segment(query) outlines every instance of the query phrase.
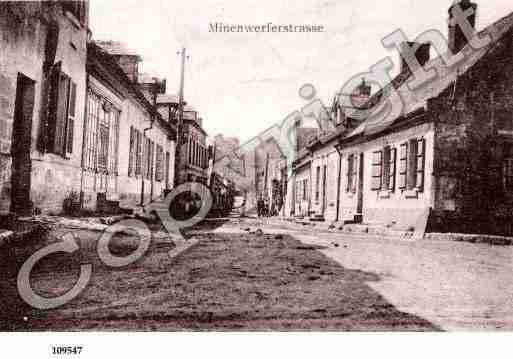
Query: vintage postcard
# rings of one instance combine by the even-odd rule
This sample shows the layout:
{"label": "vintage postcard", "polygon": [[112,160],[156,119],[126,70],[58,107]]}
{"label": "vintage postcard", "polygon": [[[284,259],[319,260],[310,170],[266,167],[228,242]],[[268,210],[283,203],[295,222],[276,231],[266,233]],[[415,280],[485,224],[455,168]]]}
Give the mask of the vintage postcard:
{"label": "vintage postcard", "polygon": [[[181,2],[164,0],[0,1],[0,330],[6,333],[108,333],[122,335],[141,331],[156,339],[162,332],[293,333],[512,331],[513,325],[513,5],[512,0],[385,0],[310,0],[299,2],[283,0],[192,0]],[[47,338],[50,343],[43,357],[87,357],[87,346],[77,339],[64,341]],[[126,338],[126,357],[132,357],[130,340]]]}

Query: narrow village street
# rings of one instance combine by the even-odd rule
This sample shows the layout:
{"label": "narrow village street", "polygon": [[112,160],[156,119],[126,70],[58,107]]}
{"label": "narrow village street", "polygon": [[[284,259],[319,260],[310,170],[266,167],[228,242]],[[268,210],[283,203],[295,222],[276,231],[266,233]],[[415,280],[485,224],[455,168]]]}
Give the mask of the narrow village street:
{"label": "narrow village street", "polygon": [[[57,228],[53,229],[46,242],[15,248],[19,264],[38,249],[56,241],[71,230],[80,240],[80,254],[55,254],[41,260],[31,274],[32,288],[41,295],[48,297],[61,295],[75,284],[81,264],[93,263],[92,278],[84,291],[68,304],[56,309],[41,311],[17,304],[17,310],[4,324],[8,330],[292,330],[342,330],[353,331],[412,330],[416,331],[451,330],[513,329],[513,290],[511,282],[513,247],[443,241],[364,238],[281,221],[232,218],[228,220],[209,221],[187,231],[188,241],[194,244],[176,256],[168,255],[175,245],[167,238],[152,239],[148,252],[138,261],[128,266],[114,269],[102,264],[97,253],[98,231]],[[137,248],[140,240],[128,235],[118,235],[110,242],[109,249],[116,256],[127,256]]]}

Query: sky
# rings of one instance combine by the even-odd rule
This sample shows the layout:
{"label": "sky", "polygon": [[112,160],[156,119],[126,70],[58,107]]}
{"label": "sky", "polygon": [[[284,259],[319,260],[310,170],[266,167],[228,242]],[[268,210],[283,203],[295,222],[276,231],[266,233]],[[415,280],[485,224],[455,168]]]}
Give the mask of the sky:
{"label": "sky", "polygon": [[[297,94],[302,85],[307,83],[315,86],[319,99],[329,107],[334,96],[344,83],[356,74],[366,71],[384,57],[390,56],[396,65],[394,71],[399,70],[398,52],[384,48],[380,40],[397,29],[402,29],[411,40],[427,29],[436,29],[447,34],[447,11],[453,0],[304,0],[300,2],[288,0],[195,0],[180,1],[158,0],[91,0],[90,26],[95,40],[120,40],[143,57],[140,70],[155,76],[167,78],[167,93],[179,93],[180,57],[177,53],[183,47],[187,48],[188,57],[185,67],[185,100],[198,110],[208,135],[236,136],[243,142],[275,124],[279,124],[289,114],[302,108],[307,103]],[[217,22],[238,25],[264,25],[271,22],[277,25],[322,25],[324,31],[316,33],[243,33],[209,32],[209,25]],[[478,1],[478,30],[513,12],[513,2],[509,0]]]}

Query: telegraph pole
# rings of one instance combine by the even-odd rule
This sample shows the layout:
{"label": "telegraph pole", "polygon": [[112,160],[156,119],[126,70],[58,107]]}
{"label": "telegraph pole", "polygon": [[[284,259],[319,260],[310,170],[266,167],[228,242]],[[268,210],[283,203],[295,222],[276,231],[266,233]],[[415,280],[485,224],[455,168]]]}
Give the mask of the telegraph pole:
{"label": "telegraph pole", "polygon": [[179,101],[178,115],[177,128],[177,139],[175,147],[175,168],[174,179],[175,187],[180,184],[179,175],[180,177],[180,167],[181,155],[182,137],[183,119],[184,95],[184,78],[185,68],[186,48],[184,47],[181,52],[181,71],[180,78]]}

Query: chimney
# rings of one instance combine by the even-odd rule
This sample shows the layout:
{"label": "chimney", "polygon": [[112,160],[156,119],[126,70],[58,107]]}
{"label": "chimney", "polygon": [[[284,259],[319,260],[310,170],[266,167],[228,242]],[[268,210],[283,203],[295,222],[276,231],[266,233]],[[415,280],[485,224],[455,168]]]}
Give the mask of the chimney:
{"label": "chimney", "polygon": [[409,52],[414,52],[416,58],[419,64],[423,67],[430,59],[430,54],[431,44],[429,43],[407,42],[403,42],[401,45],[401,60],[402,58],[401,67],[401,74],[414,73],[418,68],[413,67],[411,69],[405,57]]}
{"label": "chimney", "polygon": [[140,60],[139,56],[127,55],[117,55],[116,58],[119,65],[123,70],[132,83],[137,83],[139,74],[138,69],[138,64]]}
{"label": "chimney", "polygon": [[365,106],[368,102],[370,98],[371,92],[371,85],[367,84],[367,83],[363,77],[360,85],[358,85],[351,95],[351,103],[353,107],[360,109],[364,108]]}
{"label": "chimney", "polygon": [[138,66],[139,62],[143,59],[135,52],[127,48],[125,44],[121,42],[108,40],[109,41],[95,41],[96,44],[102,48],[108,53],[113,56],[116,61],[125,73],[132,83],[137,83],[139,75]]}
{"label": "chimney", "polygon": [[462,30],[462,29],[458,23],[451,24],[452,20],[456,17],[455,9],[458,5],[461,9],[461,12],[465,12],[470,9],[473,10],[471,14],[464,19],[470,23],[473,32],[474,30],[475,32],[476,24],[477,4],[472,2],[469,0],[457,0],[450,8],[448,12],[449,14],[449,31],[448,35],[449,39],[449,48],[453,54],[457,54],[467,45],[469,41]]}

